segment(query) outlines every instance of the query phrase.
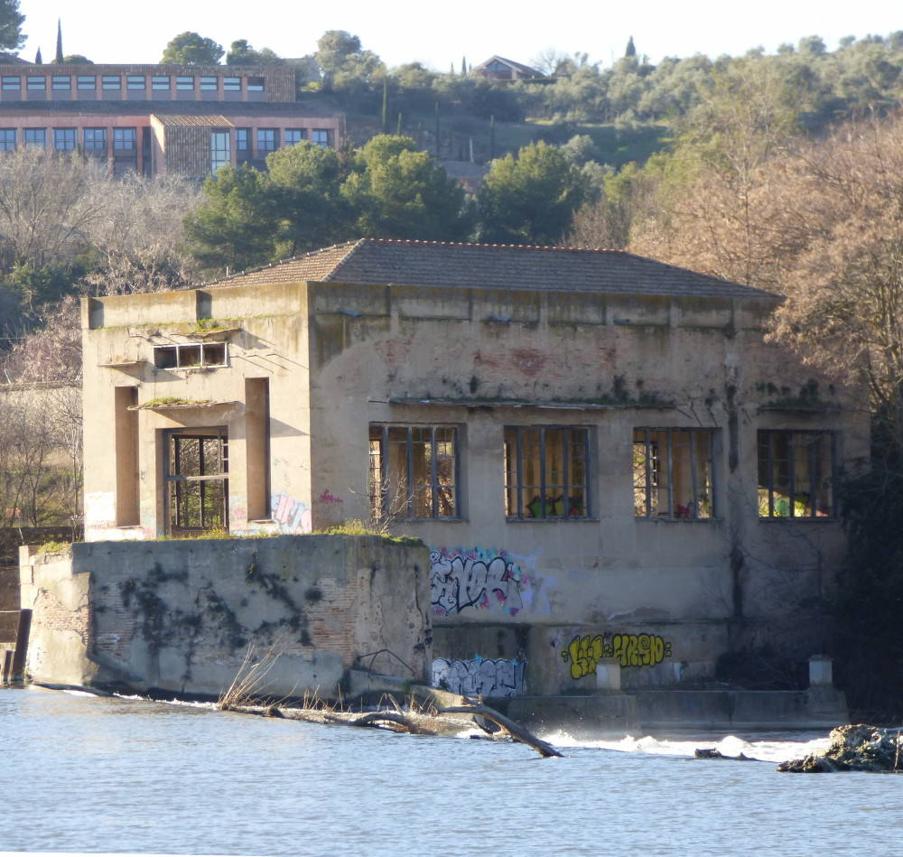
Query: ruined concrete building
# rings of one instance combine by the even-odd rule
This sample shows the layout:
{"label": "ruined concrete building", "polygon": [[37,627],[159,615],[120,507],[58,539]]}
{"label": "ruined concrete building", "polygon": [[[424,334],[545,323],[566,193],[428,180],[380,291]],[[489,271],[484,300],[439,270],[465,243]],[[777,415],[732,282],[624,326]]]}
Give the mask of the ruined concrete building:
{"label": "ruined concrete building", "polygon": [[606,657],[620,662],[627,687],[662,686],[713,675],[720,655],[767,649],[804,660],[824,646],[823,601],[845,549],[835,490],[837,474],[864,466],[868,449],[867,417],[856,392],[833,386],[763,335],[775,296],[621,252],[363,239],[191,290],[84,300],[85,530],[88,540],[140,539],[208,531],[305,533],[355,519],[420,537],[430,548],[434,681],[451,689],[502,696],[593,687],[596,665]]}

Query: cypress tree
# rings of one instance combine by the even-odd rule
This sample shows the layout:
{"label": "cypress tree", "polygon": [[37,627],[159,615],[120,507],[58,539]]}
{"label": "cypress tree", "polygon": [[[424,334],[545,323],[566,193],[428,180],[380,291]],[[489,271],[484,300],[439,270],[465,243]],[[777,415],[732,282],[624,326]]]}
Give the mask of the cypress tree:
{"label": "cypress tree", "polygon": [[384,77],[383,83],[382,107],[381,111],[382,129],[383,133],[388,133],[388,89],[387,78]]}
{"label": "cypress tree", "polygon": [[402,112],[398,112],[397,116],[396,127],[396,135],[400,136],[402,132],[403,116]]}
{"label": "cypress tree", "polygon": [[631,35],[627,44],[625,52],[625,57],[630,58],[635,57],[637,53],[632,35]]}
{"label": "cypress tree", "polygon": [[466,57],[462,57],[461,70],[461,76],[466,78],[467,72],[467,66]]}
{"label": "cypress tree", "polygon": [[43,63],[41,51],[40,47],[38,47],[35,57],[35,61],[34,61],[36,65],[42,65]]}
{"label": "cypress tree", "polygon": [[438,160],[440,154],[440,113],[438,99],[435,103],[435,155]]}
{"label": "cypress tree", "polygon": [[58,17],[58,28],[56,46],[56,53],[54,62],[58,64],[63,64],[63,51],[61,27],[61,21]]}
{"label": "cypress tree", "polygon": [[494,113],[490,116],[489,139],[489,161],[493,160],[495,156],[495,122]]}

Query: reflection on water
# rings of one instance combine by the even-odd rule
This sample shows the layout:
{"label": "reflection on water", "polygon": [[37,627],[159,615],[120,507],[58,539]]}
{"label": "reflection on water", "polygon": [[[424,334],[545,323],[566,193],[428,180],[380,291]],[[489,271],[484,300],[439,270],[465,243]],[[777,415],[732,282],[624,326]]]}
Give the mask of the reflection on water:
{"label": "reflection on water", "polygon": [[[773,761],[806,752],[813,745],[774,736],[748,742],[734,737],[667,741],[644,738],[576,742],[563,735],[550,736],[566,751],[566,758],[542,760],[524,746],[398,735],[220,713],[207,706],[174,705],[28,689],[0,691],[0,795],[4,812],[0,830],[0,850],[159,852],[178,854],[342,855],[526,855],[739,855],[768,850],[781,855],[808,855],[826,849],[832,854],[896,854],[903,817],[903,777],[856,774],[814,776],[777,774]],[[717,746],[723,753],[769,759],[767,765],[691,759],[696,746]]]}

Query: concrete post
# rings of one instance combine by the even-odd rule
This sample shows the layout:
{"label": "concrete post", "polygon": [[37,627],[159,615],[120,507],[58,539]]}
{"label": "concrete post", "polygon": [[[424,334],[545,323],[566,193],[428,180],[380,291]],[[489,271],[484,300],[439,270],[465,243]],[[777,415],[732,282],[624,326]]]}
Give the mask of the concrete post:
{"label": "concrete post", "polygon": [[824,655],[812,655],[809,660],[809,687],[829,687],[833,686],[833,663],[832,659]]}
{"label": "concrete post", "polygon": [[595,670],[596,676],[596,690],[615,691],[621,691],[621,669],[619,661],[613,658],[603,658],[598,663]]}

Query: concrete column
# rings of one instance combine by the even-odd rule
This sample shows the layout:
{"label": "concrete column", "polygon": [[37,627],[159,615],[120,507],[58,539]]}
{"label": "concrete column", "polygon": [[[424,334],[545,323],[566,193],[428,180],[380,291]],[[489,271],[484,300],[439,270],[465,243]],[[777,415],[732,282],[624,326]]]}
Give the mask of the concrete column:
{"label": "concrete column", "polygon": [[831,658],[823,655],[812,655],[809,660],[809,687],[829,687],[833,686],[833,662]]}
{"label": "concrete column", "polygon": [[596,688],[599,690],[614,691],[621,691],[621,669],[619,661],[613,658],[603,658],[598,663],[595,670],[596,676]]}

